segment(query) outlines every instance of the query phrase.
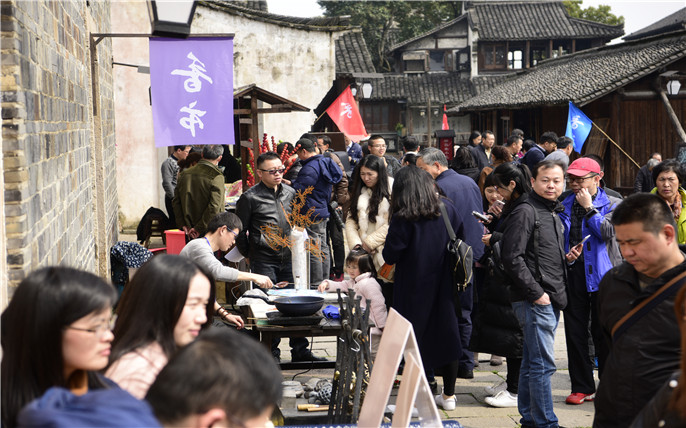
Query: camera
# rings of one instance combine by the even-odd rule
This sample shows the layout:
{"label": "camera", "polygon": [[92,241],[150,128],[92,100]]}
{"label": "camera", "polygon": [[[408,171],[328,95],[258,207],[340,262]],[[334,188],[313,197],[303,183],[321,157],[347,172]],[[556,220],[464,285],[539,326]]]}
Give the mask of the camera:
{"label": "camera", "polygon": [[343,221],[340,213],[338,209],[338,203],[335,201],[333,201],[328,204],[329,211],[331,216],[335,222],[337,227],[342,230],[346,227]]}

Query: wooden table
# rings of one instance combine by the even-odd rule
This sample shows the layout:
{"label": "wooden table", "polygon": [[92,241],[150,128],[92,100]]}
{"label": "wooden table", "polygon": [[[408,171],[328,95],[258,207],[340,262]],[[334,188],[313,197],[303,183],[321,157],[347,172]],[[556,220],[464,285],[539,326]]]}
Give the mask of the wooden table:
{"label": "wooden table", "polygon": [[[247,306],[243,306],[247,311],[246,315],[250,319],[255,321],[253,327],[260,335],[260,340],[271,352],[271,343],[274,338],[320,337],[325,336],[338,336],[341,330],[341,325],[339,320],[322,319],[319,325],[305,325],[285,326],[271,325],[267,324],[266,312],[275,309],[273,306],[262,304],[254,304]],[[282,369],[330,368],[335,368],[335,359],[330,361],[314,362],[307,361],[301,362],[285,362],[279,363]]]}

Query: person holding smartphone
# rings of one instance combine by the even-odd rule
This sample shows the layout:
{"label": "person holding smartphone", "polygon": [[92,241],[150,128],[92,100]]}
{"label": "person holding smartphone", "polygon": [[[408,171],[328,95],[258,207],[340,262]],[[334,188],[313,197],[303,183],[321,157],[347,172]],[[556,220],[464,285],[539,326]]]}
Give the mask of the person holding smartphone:
{"label": "person holding smartphone", "polygon": [[598,362],[599,372],[602,372],[609,344],[603,343],[596,302],[600,280],[609,269],[621,263],[622,259],[618,246],[614,238],[615,234],[610,218],[614,209],[622,200],[607,195],[599,185],[602,175],[599,164],[590,158],[579,158],[570,164],[567,173],[567,187],[573,191],[562,202],[565,211],[559,214],[565,228],[565,242],[566,256],[569,267],[567,288],[568,304],[564,311],[565,329],[572,392],[566,399],[566,404],[580,404],[586,401],[593,401],[596,389],[593,374],[592,355],[589,350],[589,316],[591,323],[591,333]]}

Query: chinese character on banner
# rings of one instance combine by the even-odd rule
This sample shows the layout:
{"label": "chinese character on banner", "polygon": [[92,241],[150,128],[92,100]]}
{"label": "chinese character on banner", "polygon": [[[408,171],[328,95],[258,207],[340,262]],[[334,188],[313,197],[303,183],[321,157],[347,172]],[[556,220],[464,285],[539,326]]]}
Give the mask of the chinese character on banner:
{"label": "chinese character on banner", "polygon": [[229,37],[203,38],[191,38],[185,39],[151,38],[149,42],[153,122],[156,147],[179,145],[212,144],[234,144],[233,97],[233,39]]}

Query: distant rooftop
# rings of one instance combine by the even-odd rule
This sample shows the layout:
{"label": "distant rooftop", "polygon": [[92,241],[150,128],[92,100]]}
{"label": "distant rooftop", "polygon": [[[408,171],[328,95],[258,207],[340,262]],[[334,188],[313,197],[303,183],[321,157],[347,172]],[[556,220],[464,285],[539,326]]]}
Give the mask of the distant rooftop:
{"label": "distant rooftop", "polygon": [[623,37],[623,40],[628,41],[634,40],[660,34],[686,29],[686,7],[685,7],[662,19],[627,36]]}

